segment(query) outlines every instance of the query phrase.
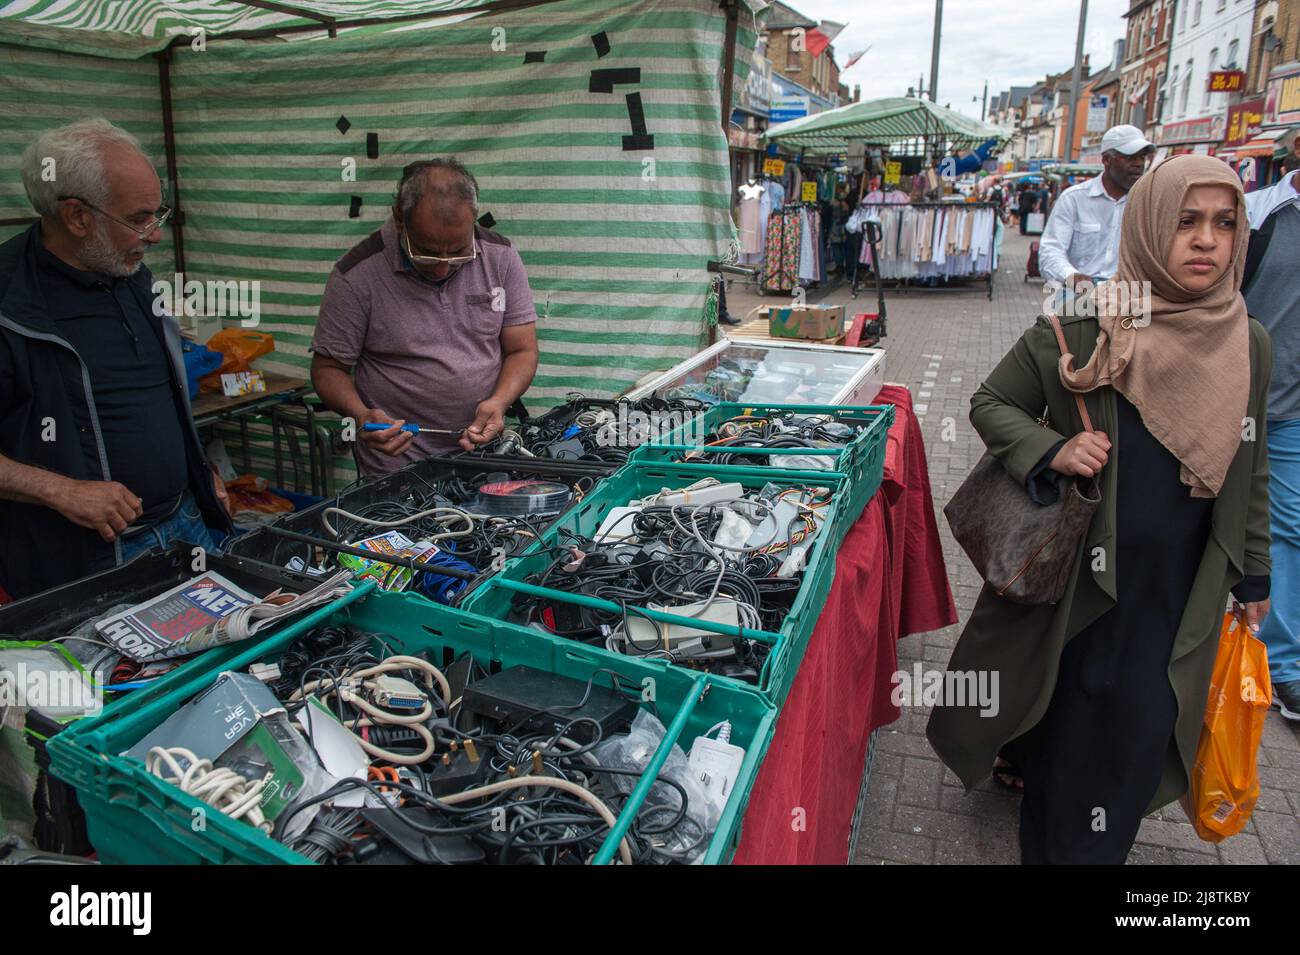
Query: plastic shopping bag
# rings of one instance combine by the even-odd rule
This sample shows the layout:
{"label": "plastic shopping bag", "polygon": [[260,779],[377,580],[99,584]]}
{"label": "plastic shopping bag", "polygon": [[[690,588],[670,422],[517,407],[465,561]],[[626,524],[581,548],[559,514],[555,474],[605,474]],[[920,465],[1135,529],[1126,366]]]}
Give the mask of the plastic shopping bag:
{"label": "plastic shopping bag", "polygon": [[207,343],[209,349],[222,353],[222,362],[219,368],[201,379],[202,391],[212,393],[222,394],[221,374],[249,371],[253,360],[274,350],[275,343],[272,335],[238,328],[227,328],[215,333]]}
{"label": "plastic shopping bag", "polygon": [[1271,703],[1271,690],[1266,647],[1253,635],[1242,617],[1226,612],[1222,625],[1218,651],[1190,785],[1190,818],[1201,839],[1216,843],[1241,831],[1249,819],[1261,790],[1256,761],[1267,711]]}

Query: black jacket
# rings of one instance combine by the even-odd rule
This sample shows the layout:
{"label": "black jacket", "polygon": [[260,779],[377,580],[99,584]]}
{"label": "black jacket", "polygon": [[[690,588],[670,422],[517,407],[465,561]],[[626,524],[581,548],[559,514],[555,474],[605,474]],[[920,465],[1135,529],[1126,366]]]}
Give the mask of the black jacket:
{"label": "black jacket", "polygon": [[[112,480],[86,366],[71,345],[58,335],[55,323],[48,317],[36,267],[36,251],[41,241],[38,224],[0,245],[0,454],[20,463],[43,468],[77,480]],[[97,532],[77,526],[52,509],[0,499],[0,584],[15,600],[120,563],[120,543],[105,544]],[[231,523],[216,497],[203,448],[190,413],[178,325],[173,318],[153,316],[152,275],[142,266],[127,284],[166,345],[173,386],[185,411],[183,423],[190,486],[207,526],[229,532]],[[91,427],[79,431],[75,411],[84,408]],[[42,440],[52,423],[56,440]]]}

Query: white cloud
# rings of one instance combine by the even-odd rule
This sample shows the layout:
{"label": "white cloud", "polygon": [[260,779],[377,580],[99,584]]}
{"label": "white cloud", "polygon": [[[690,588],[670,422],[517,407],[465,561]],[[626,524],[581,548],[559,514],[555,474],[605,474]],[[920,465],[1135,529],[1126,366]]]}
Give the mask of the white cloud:
{"label": "white cloud", "polygon": [[[1036,0],[1006,3],[995,0],[947,0],[944,5],[937,101],[978,119],[984,83],[987,78],[990,99],[1011,85],[1030,85],[1048,74],[1068,70],[1073,63],[1080,5],[1079,0]],[[789,4],[811,19],[826,19],[849,24],[834,42],[837,60],[842,66],[851,54],[870,45],[870,51],[840,78],[848,87],[861,83],[863,100],[902,95],[922,77],[929,85],[934,9],[934,0],[795,0]],[[1112,59],[1114,41],[1126,35],[1128,0],[1090,0],[1084,44],[1094,72],[1104,69]]]}

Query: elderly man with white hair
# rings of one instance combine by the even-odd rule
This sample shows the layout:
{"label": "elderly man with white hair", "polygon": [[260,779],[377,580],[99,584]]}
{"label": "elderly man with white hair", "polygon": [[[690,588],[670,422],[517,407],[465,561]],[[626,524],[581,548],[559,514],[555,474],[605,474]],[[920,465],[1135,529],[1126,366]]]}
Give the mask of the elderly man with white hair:
{"label": "elderly man with white hair", "polygon": [[154,315],[152,279],[142,260],[171,212],[163,204],[159,179],[135,138],[104,120],[92,118],[42,133],[23,154],[23,185],[40,221],[0,246],[0,589],[15,599],[120,563],[149,548],[182,540],[206,547],[215,545],[210,529],[228,533],[231,523],[191,418],[178,326],[172,317]]}

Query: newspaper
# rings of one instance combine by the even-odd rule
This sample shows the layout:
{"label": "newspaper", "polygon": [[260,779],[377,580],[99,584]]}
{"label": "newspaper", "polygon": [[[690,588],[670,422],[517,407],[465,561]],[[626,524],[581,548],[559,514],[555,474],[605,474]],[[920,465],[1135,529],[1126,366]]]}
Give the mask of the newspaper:
{"label": "newspaper", "polygon": [[[195,626],[164,628],[164,633],[173,634],[168,640],[150,629],[144,635],[135,630],[113,632],[108,629],[115,623],[114,617],[102,622],[101,634],[125,654],[139,661],[153,661],[195,654],[214,647],[241,641],[282,620],[336,600],[351,591],[350,570],[341,570],[301,596],[276,590],[260,600],[249,596],[237,606],[232,606],[222,614],[210,614],[206,622],[193,615]],[[216,603],[218,598],[210,592],[211,583],[201,588],[194,586],[214,578],[224,587],[234,587],[217,574],[204,574],[180,588]],[[169,592],[120,616],[137,620],[141,612],[174,592]]]}
{"label": "newspaper", "polygon": [[97,621],[94,627],[102,638],[124,654],[136,660],[153,658],[201,628],[212,625],[237,610],[257,602],[258,598],[214,572],[206,572],[142,603]]}

